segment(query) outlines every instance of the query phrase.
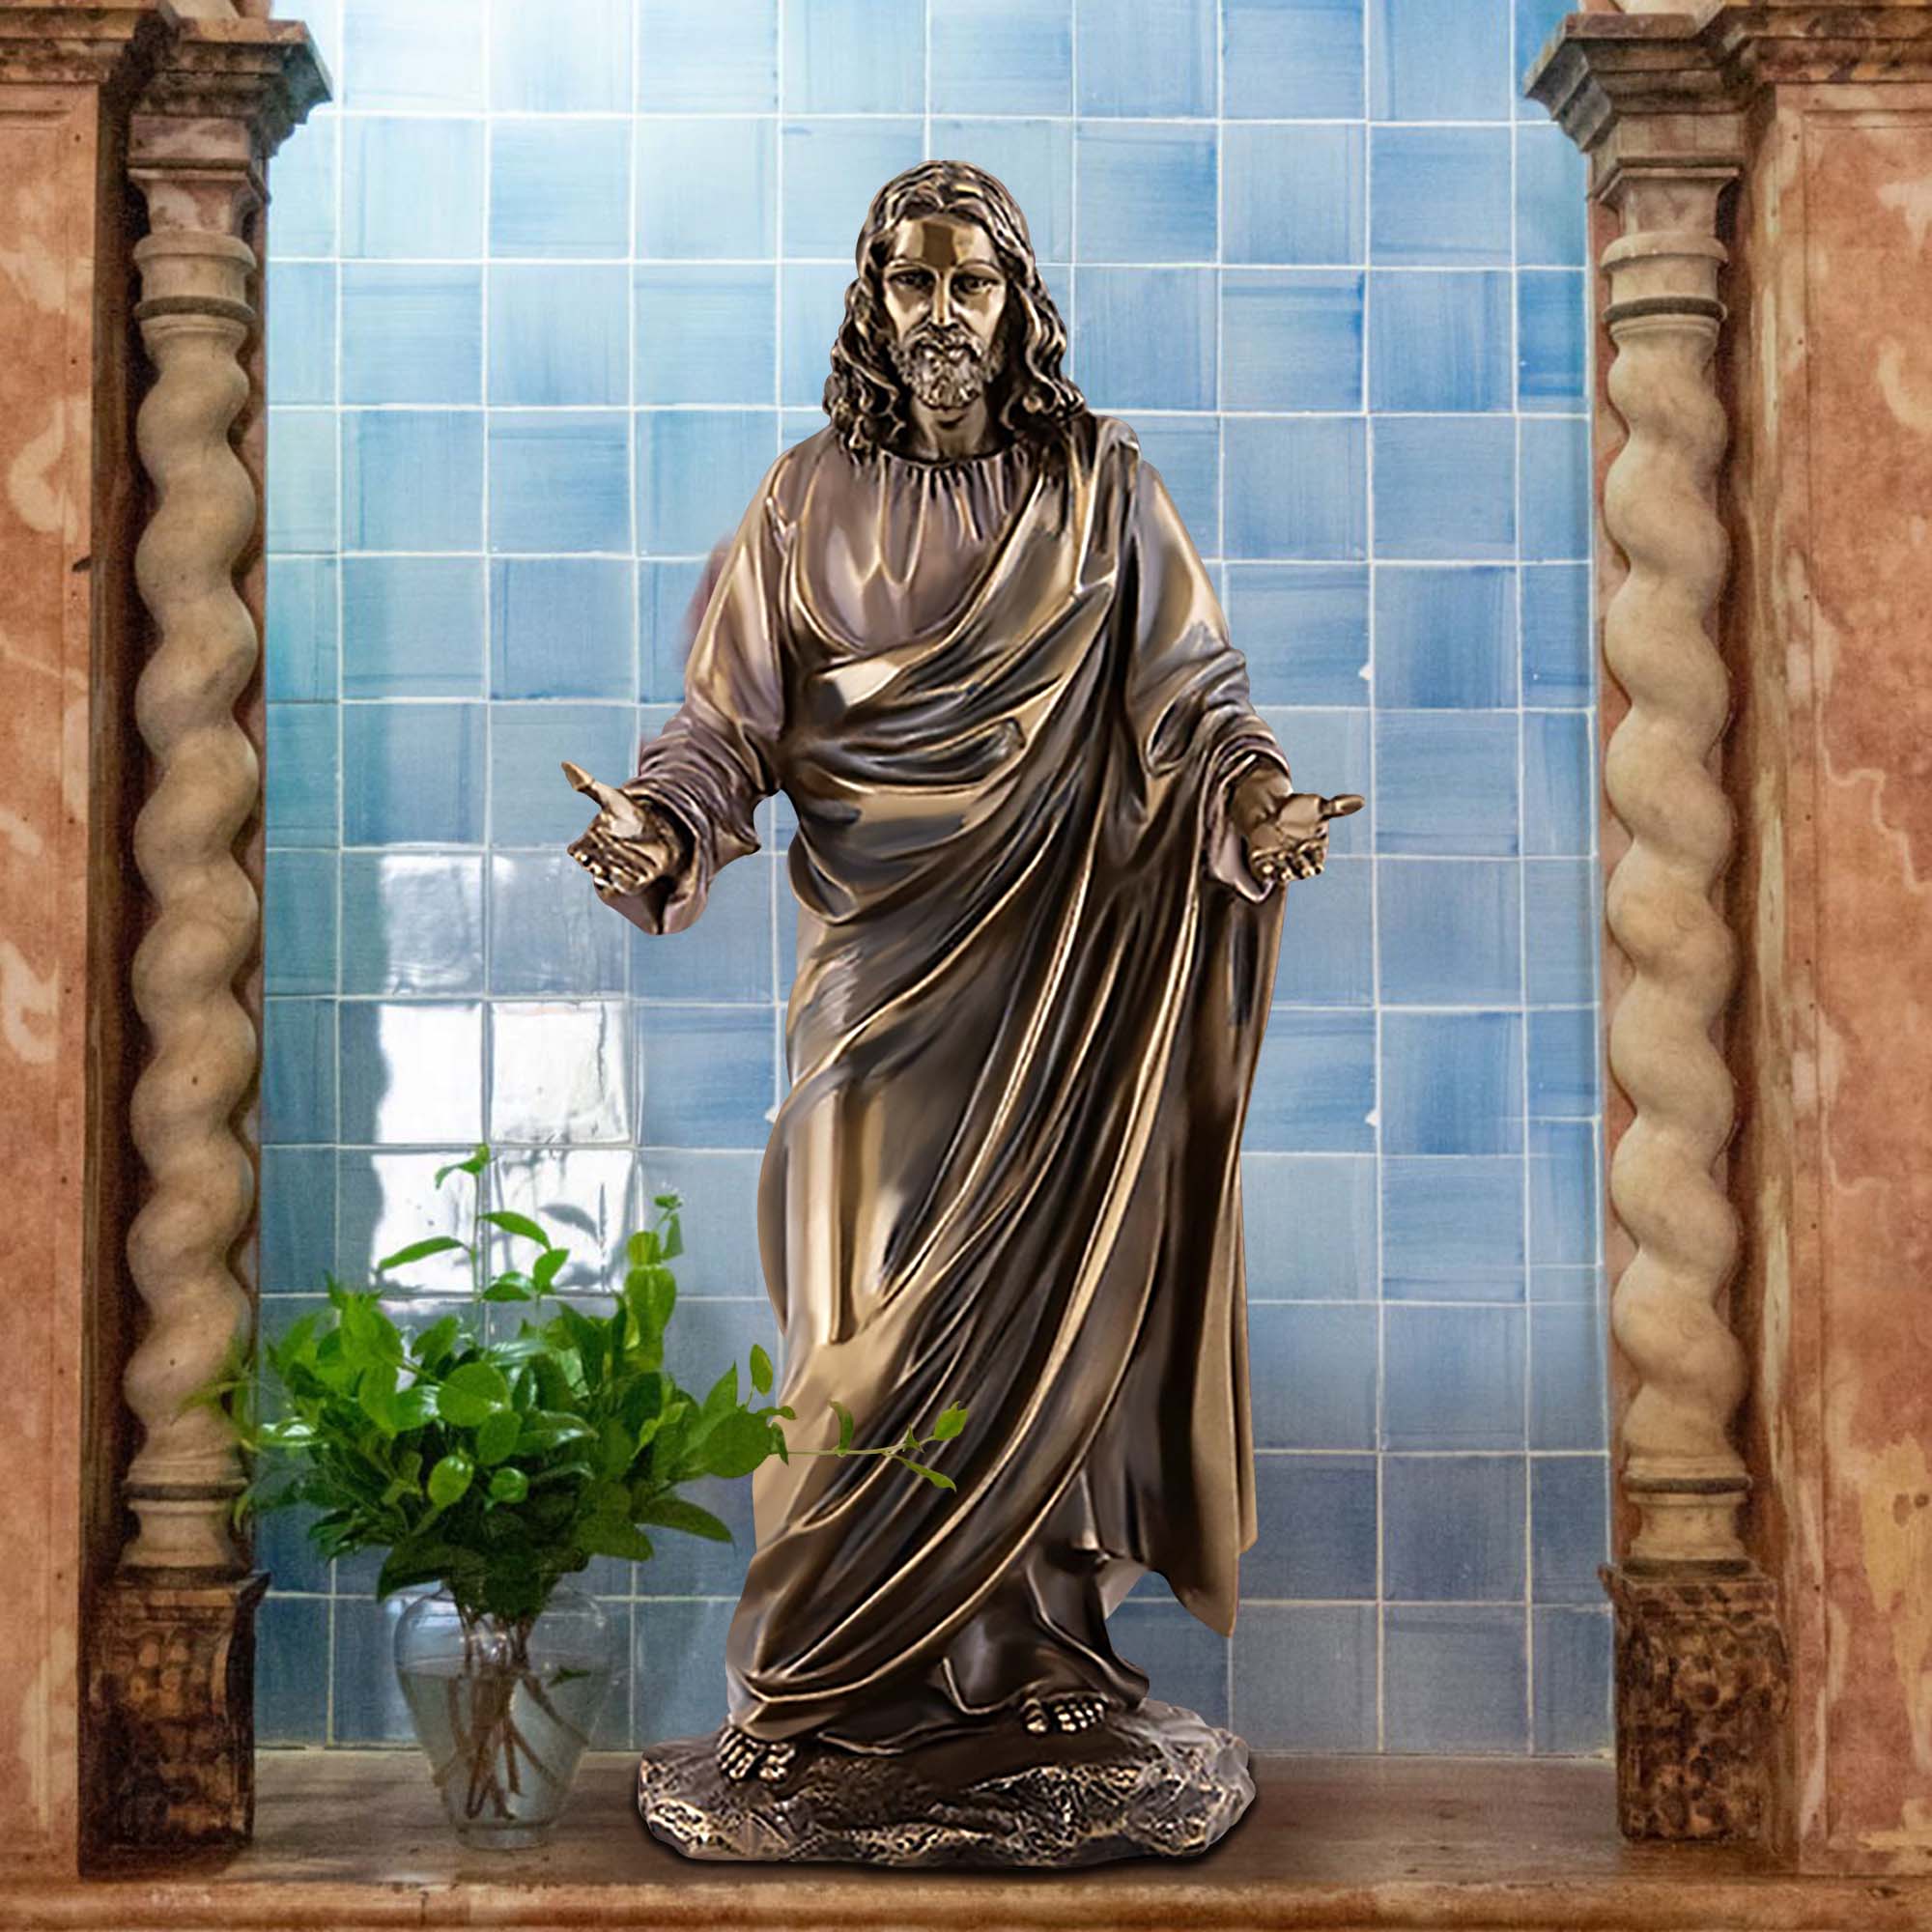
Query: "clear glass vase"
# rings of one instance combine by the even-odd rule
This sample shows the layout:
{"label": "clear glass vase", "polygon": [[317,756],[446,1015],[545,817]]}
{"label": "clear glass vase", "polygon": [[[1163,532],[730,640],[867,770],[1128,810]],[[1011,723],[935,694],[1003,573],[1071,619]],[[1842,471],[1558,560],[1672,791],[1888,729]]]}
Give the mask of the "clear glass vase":
{"label": "clear glass vase", "polygon": [[447,1816],[461,1839],[473,1846],[515,1850],[543,1842],[560,1815],[580,1761],[619,1666],[616,1628],[591,1596],[560,1583],[536,1617],[517,1620],[464,1612],[447,1586],[421,1595],[402,1613],[395,1630],[394,1662],[419,1742],[430,1760]]}

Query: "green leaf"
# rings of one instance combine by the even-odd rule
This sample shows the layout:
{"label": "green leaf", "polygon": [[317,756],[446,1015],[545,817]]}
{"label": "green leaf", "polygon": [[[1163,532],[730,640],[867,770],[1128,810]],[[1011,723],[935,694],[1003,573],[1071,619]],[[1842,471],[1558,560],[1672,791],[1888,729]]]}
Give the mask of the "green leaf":
{"label": "green leaf", "polygon": [[440,1187],[450,1173],[460,1171],[473,1175],[478,1174],[491,1158],[491,1151],[487,1143],[478,1143],[471,1154],[461,1161],[445,1164],[435,1171],[433,1185]]}
{"label": "green leaf", "polygon": [[357,1387],[357,1402],[362,1412],[387,1436],[395,1434],[394,1401],[397,1372],[394,1364],[377,1361],[362,1371]]}
{"label": "green leaf", "polygon": [[733,1540],[728,1526],[716,1516],[685,1498],[672,1494],[664,1494],[649,1501],[635,1511],[638,1520],[658,1526],[674,1529],[711,1541],[727,1543]]}
{"label": "green leaf", "polygon": [[526,1302],[535,1299],[537,1291],[531,1277],[520,1271],[508,1270],[497,1275],[484,1291],[481,1298],[488,1302]]}
{"label": "green leaf", "polygon": [[837,1414],[839,1425],[839,1435],[837,1446],[838,1453],[842,1455],[850,1449],[855,1432],[854,1418],[849,1410],[835,1398],[830,1405]]}
{"label": "green leaf", "polygon": [[436,1384],[418,1380],[397,1391],[392,1400],[392,1418],[397,1434],[425,1427],[438,1417]]}
{"label": "green leaf", "polygon": [[458,1366],[438,1388],[439,1410],[443,1419],[458,1427],[476,1427],[490,1414],[510,1405],[509,1384],[500,1371],[489,1362],[473,1361]]}
{"label": "green leaf", "polygon": [[956,1490],[956,1485],[952,1478],[933,1468],[907,1460],[905,1465],[915,1473],[945,1490]]}
{"label": "green leaf", "polygon": [[967,1418],[967,1411],[964,1406],[954,1406],[945,1408],[932,1424],[932,1435],[939,1440],[952,1439],[959,1435]]}
{"label": "green leaf", "polygon": [[750,1353],[750,1373],[754,1389],[761,1394],[769,1391],[772,1385],[773,1376],[772,1365],[768,1355],[761,1346],[753,1344]]}
{"label": "green leaf", "polygon": [[705,1435],[701,1447],[707,1473],[732,1479],[750,1474],[772,1453],[775,1433],[770,1425],[742,1409],[733,1409],[722,1416]]}
{"label": "green leaf", "polygon": [[599,1519],[585,1524],[582,1534],[583,1547],[590,1554],[601,1554],[628,1560],[648,1560],[654,1552],[649,1539],[629,1523],[616,1519]]}
{"label": "green leaf", "polygon": [[569,1257],[570,1250],[560,1247],[552,1247],[537,1259],[530,1271],[532,1281],[538,1293],[549,1293],[555,1277]]}
{"label": "green leaf", "polygon": [[599,1463],[601,1472],[606,1476],[619,1476],[627,1469],[637,1451],[636,1431],[626,1426],[621,1417],[611,1416],[603,1423],[600,1433]]}
{"label": "green leaf", "polygon": [[476,1428],[476,1459],[481,1465],[489,1466],[503,1463],[516,1451],[523,1433],[524,1419],[512,1408],[506,1407],[488,1413]]}
{"label": "green leaf", "polygon": [[430,1472],[427,1488],[431,1500],[440,1508],[447,1508],[462,1497],[473,1480],[475,1466],[471,1457],[461,1451],[451,1451],[440,1458]]}
{"label": "green leaf", "polygon": [[650,1230],[638,1230],[630,1236],[627,1242],[627,1256],[632,1268],[639,1268],[655,1264],[662,1259],[658,1236]]}
{"label": "green leaf", "polygon": [[714,1418],[736,1406],[738,1402],[737,1366],[734,1361],[718,1379],[706,1396],[700,1411],[700,1419]]}
{"label": "green leaf", "polygon": [[528,1492],[528,1479],[525,1471],[513,1465],[505,1465],[495,1470],[491,1480],[489,1493],[494,1501],[515,1504],[525,1500]]}
{"label": "green leaf", "polygon": [[552,1246],[549,1236],[542,1227],[532,1219],[513,1210],[500,1209],[487,1211],[478,1215],[478,1220],[495,1225],[513,1235],[533,1240],[546,1250]]}
{"label": "green leaf", "polygon": [[448,1356],[462,1328],[461,1319],[453,1314],[442,1317],[413,1338],[412,1350],[416,1361],[426,1366],[433,1366]]}
{"label": "green leaf", "polygon": [[438,1236],[413,1242],[376,1263],[376,1271],[380,1273],[394,1267],[402,1266],[436,1254],[458,1249],[467,1249],[467,1244],[453,1236]]}

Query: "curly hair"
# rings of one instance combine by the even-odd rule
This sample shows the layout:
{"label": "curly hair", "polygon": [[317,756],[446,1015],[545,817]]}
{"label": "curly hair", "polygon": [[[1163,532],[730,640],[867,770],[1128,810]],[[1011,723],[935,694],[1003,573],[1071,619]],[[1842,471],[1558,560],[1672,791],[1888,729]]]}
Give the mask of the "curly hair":
{"label": "curly hair", "polygon": [[996,419],[1013,436],[1045,440],[1052,427],[1087,413],[1088,405],[1077,386],[1061,371],[1067,334],[1039,272],[1024,216],[1008,188],[996,177],[966,161],[933,159],[909,168],[886,183],[871,201],[855,248],[857,274],[846,290],[843,318],[834,345],[822,402],[836,431],[855,457],[894,445],[906,424],[906,391],[890,356],[894,331],[882,298],[883,267],[893,235],[901,220],[941,213],[970,219],[985,231],[1009,286],[1002,326],[1007,335],[1007,366],[996,385]]}

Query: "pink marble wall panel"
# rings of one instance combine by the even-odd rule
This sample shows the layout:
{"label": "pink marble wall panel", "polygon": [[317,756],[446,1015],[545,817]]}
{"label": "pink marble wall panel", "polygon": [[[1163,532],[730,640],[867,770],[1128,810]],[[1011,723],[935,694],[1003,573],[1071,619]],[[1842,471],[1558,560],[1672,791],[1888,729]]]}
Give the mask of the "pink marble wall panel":
{"label": "pink marble wall panel", "polygon": [[1802,128],[1810,553],[1801,613],[1810,628],[1815,806],[1824,1581],[1830,1633],[1826,1831],[1833,1843],[1932,1857],[1932,103],[1807,111]]}
{"label": "pink marble wall panel", "polygon": [[0,1169],[7,1180],[0,1357],[9,1367],[0,1416],[0,1548],[10,1554],[0,1620],[0,1861],[53,1865],[71,1861],[75,1837],[76,1670],[81,1506],[80,1388],[88,1050],[86,955],[90,742],[89,575],[72,567],[89,551],[96,93],[89,88],[15,85],[0,88]]}

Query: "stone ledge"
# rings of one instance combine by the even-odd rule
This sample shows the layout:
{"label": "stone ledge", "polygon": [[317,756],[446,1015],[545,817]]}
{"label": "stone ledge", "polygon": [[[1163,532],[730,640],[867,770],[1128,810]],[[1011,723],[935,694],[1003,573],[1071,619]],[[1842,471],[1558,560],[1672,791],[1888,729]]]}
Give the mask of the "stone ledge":
{"label": "stone ledge", "polygon": [[1932,1932],[1932,1880],[1785,1876],[1753,1848],[1632,1846],[1616,1833],[1614,1772],[1608,1761],[1255,1756],[1258,1795],[1246,1817],[1215,1849],[1192,1861],[1132,1862],[1046,1875],[861,1870],[839,1865],[696,1865],[652,1838],[635,1813],[636,1751],[587,1757],[569,1814],[548,1849],[516,1855],[467,1853],[447,1833],[418,1752],[264,1750],[258,1759],[256,1841],[245,1851],[162,1871],[131,1868],[87,1880],[0,1880],[0,1927],[209,1932],[355,1932],[402,1926],[524,1928],[746,1927],[774,1932],[897,1932],[902,1928],[1264,1928],[1318,1932],[1445,1927],[1577,1932]]}

